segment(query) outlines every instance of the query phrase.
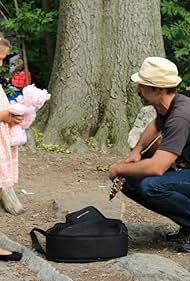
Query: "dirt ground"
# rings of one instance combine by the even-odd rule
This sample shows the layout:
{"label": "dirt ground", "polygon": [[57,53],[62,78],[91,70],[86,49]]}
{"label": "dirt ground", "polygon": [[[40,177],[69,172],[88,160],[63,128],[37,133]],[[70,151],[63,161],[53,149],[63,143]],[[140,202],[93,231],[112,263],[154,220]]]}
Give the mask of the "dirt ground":
{"label": "dirt ground", "polygon": [[[29,233],[33,227],[39,227],[45,230],[52,226],[59,221],[58,215],[53,208],[53,202],[56,201],[61,208],[63,216],[69,212],[91,205],[95,206],[108,217],[116,218],[120,218],[122,202],[125,202],[126,209],[122,220],[127,223],[135,222],[153,224],[167,224],[171,229],[175,227],[174,223],[167,219],[147,210],[120,194],[111,202],[108,200],[111,184],[105,171],[98,171],[96,167],[103,168],[120,159],[118,155],[106,153],[90,152],[86,154],[67,154],[48,152],[37,152],[33,153],[26,151],[20,151],[20,181],[16,188],[16,192],[20,200],[25,207],[26,211],[22,214],[16,217],[4,212],[0,207],[1,227],[1,231],[11,239],[22,244],[30,248],[31,244]],[[100,262],[85,264],[77,264],[53,263],[51,264],[56,267],[59,271],[76,281],[98,280],[107,281],[123,281],[134,279],[129,279],[117,272],[110,271],[109,262]],[[177,253],[164,241],[155,244],[145,245],[136,245],[129,240],[129,254],[137,252],[158,254],[167,257],[181,265],[185,268],[190,271],[190,254],[181,254]],[[22,188],[28,193],[34,194],[23,194]]]}

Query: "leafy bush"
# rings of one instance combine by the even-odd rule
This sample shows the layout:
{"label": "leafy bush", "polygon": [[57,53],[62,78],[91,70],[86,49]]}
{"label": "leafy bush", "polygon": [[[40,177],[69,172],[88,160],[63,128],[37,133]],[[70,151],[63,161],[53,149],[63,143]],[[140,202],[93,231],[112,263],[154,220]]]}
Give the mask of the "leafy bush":
{"label": "leafy bush", "polygon": [[179,88],[179,92],[189,95],[190,93],[187,87],[190,86],[190,65],[189,61],[190,51],[190,10],[189,1],[182,0],[161,0],[162,27],[162,31],[163,35],[165,48],[167,57],[173,61],[178,67],[180,75],[183,80]]}
{"label": "leafy bush", "polygon": [[41,6],[41,1],[31,1],[33,0],[18,1],[19,9],[17,13],[16,12],[14,4],[14,1],[6,0],[8,1],[0,1],[0,11],[5,15],[0,20],[0,25],[1,29],[6,37],[10,38],[12,45],[18,49],[21,48],[20,40],[24,40],[27,50],[27,55],[29,63],[29,68],[32,73],[33,80],[37,86],[46,88],[48,84],[51,71],[52,63],[49,62],[48,52],[46,44],[46,40],[47,36],[51,35],[53,44],[55,48],[55,40],[57,27],[58,7],[58,0],[51,0],[47,1],[49,4],[49,10],[44,10]]}
{"label": "leafy bush", "polygon": [[33,1],[29,4],[25,3],[23,3],[19,10],[15,18],[10,18],[7,20],[2,22],[2,26],[5,30],[10,31],[14,30],[19,38],[21,38],[29,42],[40,39],[43,36],[48,32],[50,32],[54,31],[55,25],[55,18],[57,17],[57,13],[56,11],[52,11],[46,12],[39,8],[36,8],[32,7],[34,2]]}

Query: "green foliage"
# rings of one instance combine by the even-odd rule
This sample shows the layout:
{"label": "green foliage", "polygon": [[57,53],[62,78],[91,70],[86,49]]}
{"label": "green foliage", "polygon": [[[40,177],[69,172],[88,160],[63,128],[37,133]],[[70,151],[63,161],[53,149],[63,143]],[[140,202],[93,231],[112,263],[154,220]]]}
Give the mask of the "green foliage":
{"label": "green foliage", "polygon": [[108,148],[112,148],[114,145],[112,141],[108,138],[106,141],[106,144]]}
{"label": "green foliage", "polygon": [[167,57],[173,61],[178,67],[180,75],[183,80],[179,88],[179,92],[186,94],[188,94],[187,88],[190,84],[190,66],[189,62],[190,50],[190,7],[188,1],[173,0],[161,0],[162,27],[165,48]]}
{"label": "green foliage", "polygon": [[64,145],[47,144],[46,144],[40,144],[42,145],[38,148],[42,150],[55,152],[59,153],[63,153],[70,154],[71,152],[70,150],[64,147]]}
{"label": "green foliage", "polygon": [[67,154],[71,153],[71,151],[63,145],[46,144],[43,143],[43,133],[42,133],[37,129],[34,127],[33,126],[32,131],[36,146],[39,150],[49,151],[62,153],[67,153]]}
{"label": "green foliage", "polygon": [[93,137],[91,137],[86,141],[89,148],[92,149],[96,148],[97,146],[97,142],[95,138]]}
{"label": "green foliage", "polygon": [[7,62],[5,62],[4,61],[3,66],[0,67],[0,83],[3,87],[4,90],[7,95],[11,95],[14,94],[15,91],[9,87],[9,81],[10,77],[9,66]]}
{"label": "green foliage", "polygon": [[19,37],[29,42],[34,41],[32,40],[37,40],[42,37],[45,33],[54,31],[55,25],[55,20],[57,16],[57,12],[55,11],[46,12],[39,8],[36,8],[32,9],[31,5],[29,5],[25,3],[22,3],[24,4],[20,7],[16,17],[8,19],[8,20],[2,22],[1,25],[5,30],[10,31],[14,30]]}
{"label": "green foliage", "polygon": [[37,129],[33,127],[32,126],[32,131],[36,146],[39,147],[40,147],[41,144],[43,139],[43,134]]}
{"label": "green foliage", "polygon": [[1,31],[4,33],[5,37],[8,37],[15,48],[16,44],[21,51],[21,41],[23,38],[27,49],[27,55],[29,63],[29,68],[32,73],[33,81],[37,86],[47,88],[51,71],[52,63],[49,59],[46,41],[47,36],[51,35],[52,39],[53,49],[55,48],[55,42],[57,26],[58,8],[59,0],[51,0],[47,1],[49,8],[48,10],[44,10],[42,6],[42,1],[24,0],[25,1],[18,0],[18,5],[19,9],[17,13],[16,12],[14,4],[14,1],[10,0],[5,1],[0,1],[0,11],[4,16],[0,18],[0,23]]}
{"label": "green foliage", "polygon": [[[10,77],[9,70],[7,64],[4,64],[4,65],[0,67],[0,72],[1,80],[1,84],[5,85],[8,84],[9,78]],[[3,78],[3,82],[2,80]]]}
{"label": "green foliage", "polygon": [[107,172],[108,170],[108,165],[97,165],[96,168],[97,171],[103,172]]}
{"label": "green foliage", "polygon": [[[13,90],[13,89],[9,87],[9,82],[11,75],[9,67],[10,67],[8,61],[5,59],[2,66],[0,68],[0,82],[2,85],[4,90],[7,95],[11,95],[14,94],[15,90]],[[11,55],[18,51],[16,47],[16,46],[10,48],[8,56],[9,55]],[[22,60],[18,59],[14,62],[17,63],[18,63]]]}

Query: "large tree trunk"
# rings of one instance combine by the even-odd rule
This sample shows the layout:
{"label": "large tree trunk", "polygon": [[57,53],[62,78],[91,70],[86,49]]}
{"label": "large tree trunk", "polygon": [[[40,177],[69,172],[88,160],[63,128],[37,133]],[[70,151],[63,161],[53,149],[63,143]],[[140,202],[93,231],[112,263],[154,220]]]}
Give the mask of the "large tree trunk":
{"label": "large tree trunk", "polygon": [[138,69],[145,57],[158,55],[163,57],[164,53],[163,43],[161,34],[160,13],[160,1],[156,0],[142,0],[137,2],[128,0],[62,0],[60,4],[57,43],[54,65],[49,88],[52,95],[49,120],[44,135],[44,139],[46,143],[66,143],[70,145],[80,138],[86,141],[91,137],[95,138],[99,147],[104,149],[108,146],[112,146],[121,152],[126,152],[128,149],[127,139],[129,131],[140,107],[139,101],[135,94],[130,78],[131,74]]}

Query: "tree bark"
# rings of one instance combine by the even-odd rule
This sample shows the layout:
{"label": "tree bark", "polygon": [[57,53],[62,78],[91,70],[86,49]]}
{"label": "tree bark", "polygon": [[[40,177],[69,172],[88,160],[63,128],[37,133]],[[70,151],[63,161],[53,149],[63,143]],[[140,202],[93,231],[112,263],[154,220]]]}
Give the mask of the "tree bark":
{"label": "tree bark", "polygon": [[161,34],[160,11],[160,1],[143,0],[136,2],[128,0],[64,0],[60,2],[57,44],[53,69],[50,81],[49,90],[52,94],[49,119],[44,134],[44,141],[47,143],[66,143],[71,146],[79,137],[86,141],[91,137],[95,139],[99,148],[104,149],[111,146],[124,154],[128,149],[127,139],[129,131],[135,119],[137,113],[140,107],[140,103],[134,92],[134,88],[130,80],[131,74],[138,70],[146,56],[164,56],[164,48]]}

